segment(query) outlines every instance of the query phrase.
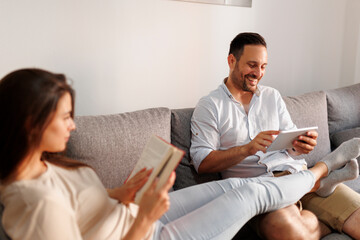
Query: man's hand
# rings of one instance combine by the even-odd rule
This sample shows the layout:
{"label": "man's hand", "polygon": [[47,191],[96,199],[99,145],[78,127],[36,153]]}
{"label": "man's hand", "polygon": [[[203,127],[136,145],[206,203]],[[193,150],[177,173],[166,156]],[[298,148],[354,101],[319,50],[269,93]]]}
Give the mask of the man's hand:
{"label": "man's hand", "polygon": [[147,170],[144,168],[136,174],[123,185],[117,188],[111,189],[107,189],[108,193],[111,198],[113,198],[126,205],[134,201],[135,195],[138,190],[146,183],[152,171],[152,168],[151,170]]}
{"label": "man's hand", "polygon": [[298,137],[298,140],[295,140],[293,143],[293,149],[295,149],[295,153],[294,151],[290,151],[290,153],[294,155],[307,154],[311,152],[315,147],[317,144],[317,142],[318,132],[314,130],[310,131],[308,131],[305,136],[302,135]]}
{"label": "man's hand", "polygon": [[242,161],[249,156],[256,154],[256,152],[261,151],[266,152],[268,146],[272,143],[275,138],[274,135],[278,135],[280,131],[270,130],[261,132],[249,143],[245,145],[237,146],[231,148],[226,150],[214,150],[208,154],[208,156],[203,160],[198,169],[198,173],[203,173],[220,172],[225,170],[237,164]]}
{"label": "man's hand", "polygon": [[257,153],[255,152],[261,151],[265,153],[268,146],[274,141],[275,137],[274,135],[277,135],[281,132],[279,131],[269,130],[271,131],[264,131],[259,133],[251,142],[246,145],[247,150],[249,155],[253,155]]}

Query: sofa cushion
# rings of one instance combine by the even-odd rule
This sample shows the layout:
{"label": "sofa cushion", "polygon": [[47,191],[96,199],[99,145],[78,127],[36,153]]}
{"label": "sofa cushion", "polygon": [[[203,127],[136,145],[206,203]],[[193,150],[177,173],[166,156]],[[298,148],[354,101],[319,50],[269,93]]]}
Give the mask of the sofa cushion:
{"label": "sofa cushion", "polygon": [[324,237],[320,239],[322,240],[353,240],[353,238],[352,238],[346,234],[344,233],[332,233],[327,235]]}
{"label": "sofa cushion", "polygon": [[[344,130],[333,133],[330,137],[331,139],[331,144],[332,150],[336,149],[342,143],[355,137],[360,138],[360,127],[356,127],[358,128],[348,129]],[[357,159],[360,165],[360,155]]]}
{"label": "sofa cushion", "polygon": [[356,127],[360,127],[360,83],[351,86],[330,90],[326,91],[328,106],[329,128],[330,134],[346,129],[350,129]]}
{"label": "sofa cushion", "polygon": [[188,108],[186,109],[176,109],[172,110],[171,117],[171,143],[175,146],[185,151],[184,157],[180,163],[176,170],[176,174],[181,177],[176,178],[175,183],[173,187],[175,191],[176,190],[193,185],[210,181],[217,180],[221,179],[220,174],[216,173],[210,174],[198,174],[190,162],[190,156],[189,152],[191,141],[191,129],[190,125],[192,114],[195,108]]}
{"label": "sofa cushion", "polygon": [[348,186],[355,191],[359,193],[360,193],[360,177],[357,177],[359,178],[353,180],[344,182],[344,184]]}
{"label": "sofa cushion", "polygon": [[318,126],[318,134],[317,145],[313,151],[310,154],[298,156],[297,158],[305,158],[309,166],[312,166],[327,154],[330,153],[330,143],[328,127],[327,105],[325,92],[313,92],[293,97],[283,97],[289,112],[293,121],[297,126],[299,128],[303,127]]}
{"label": "sofa cushion", "polygon": [[138,111],[112,115],[84,116],[76,117],[75,121],[77,128],[72,134],[68,144],[66,153],[69,157],[86,163],[94,168],[105,186],[110,188],[122,185],[130,173],[139,158],[144,147],[151,135],[155,134],[170,142],[170,129],[171,113],[169,109],[165,108],[154,108]]}

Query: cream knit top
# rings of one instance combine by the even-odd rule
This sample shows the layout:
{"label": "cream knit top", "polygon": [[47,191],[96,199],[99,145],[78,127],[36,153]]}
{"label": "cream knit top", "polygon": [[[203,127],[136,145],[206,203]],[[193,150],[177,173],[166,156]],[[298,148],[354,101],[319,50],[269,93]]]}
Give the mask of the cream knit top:
{"label": "cream knit top", "polygon": [[[4,211],[2,221],[5,230],[12,240],[40,239],[63,240],[94,239],[92,240],[121,239],[127,233],[133,222],[137,214],[138,209],[137,205],[130,204],[128,207],[109,197],[106,190],[95,172],[90,167],[82,167],[72,170],[65,169],[46,162],[48,168],[46,172],[36,179],[16,181],[1,189],[0,199],[4,206]],[[152,239],[154,229],[154,225],[145,238],[146,239]]]}

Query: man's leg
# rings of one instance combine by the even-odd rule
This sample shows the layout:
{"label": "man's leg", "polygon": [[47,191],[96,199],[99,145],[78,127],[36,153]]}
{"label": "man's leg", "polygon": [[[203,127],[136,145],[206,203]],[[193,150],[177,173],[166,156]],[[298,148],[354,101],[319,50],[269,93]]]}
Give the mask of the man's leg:
{"label": "man's leg", "polygon": [[335,230],[340,232],[344,232],[349,235],[355,239],[360,239],[360,233],[359,229],[360,221],[360,195],[345,185],[344,184],[340,184],[331,195],[325,198],[320,197],[313,193],[307,195],[302,198],[303,207],[315,213],[319,220],[323,222]]}
{"label": "man's leg", "polygon": [[[171,216],[167,217],[165,221],[159,220],[154,239],[229,239],[252,217],[258,214],[287,206],[293,203],[306,192],[308,192],[314,185],[316,178],[314,174],[309,171],[302,172],[281,178],[267,178],[253,179],[257,182],[248,182],[244,185],[235,183],[240,187],[224,192],[223,186],[227,187],[228,183],[234,181],[239,182],[239,179],[231,179],[216,183],[214,182],[179,191],[178,197],[186,197],[181,201],[171,203],[170,211],[183,211],[184,206],[191,210],[184,215],[175,219]],[[204,187],[203,196],[212,195],[210,185],[214,185],[214,189],[223,193],[220,196],[193,210],[189,203],[198,204],[194,202],[191,196],[197,196]],[[295,190],[294,185],[300,185]],[[176,192],[171,194],[172,197]]]}
{"label": "man's leg", "polygon": [[259,233],[263,239],[269,239],[275,240],[290,239],[317,239],[330,233],[330,229],[325,226],[320,224],[316,216],[312,212],[305,210],[300,211],[297,206],[291,204],[291,206],[260,216],[258,222],[258,227]]}
{"label": "man's leg", "polygon": [[343,228],[343,232],[344,232],[351,236],[355,239],[360,239],[360,227],[359,229],[360,223],[360,208],[354,212],[345,222]]}
{"label": "man's leg", "polygon": [[[318,221],[317,217],[311,212],[306,210],[301,210],[295,205],[291,205],[291,206],[256,217],[251,224],[262,238],[267,239],[281,240],[282,239],[317,239],[330,233],[331,230]],[[323,163],[317,163],[310,171],[319,179],[326,176],[328,171],[327,165]],[[317,182],[311,191],[316,191],[320,184]]]}

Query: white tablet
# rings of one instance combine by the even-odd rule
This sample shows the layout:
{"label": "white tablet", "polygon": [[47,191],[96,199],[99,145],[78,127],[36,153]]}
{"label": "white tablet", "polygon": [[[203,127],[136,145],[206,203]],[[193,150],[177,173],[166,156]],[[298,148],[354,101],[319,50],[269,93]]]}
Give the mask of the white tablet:
{"label": "white tablet", "polygon": [[298,138],[298,136],[303,135],[305,135],[308,131],[313,130],[317,130],[318,128],[316,125],[315,127],[311,127],[301,128],[293,130],[281,131],[274,141],[272,143],[267,149],[267,152],[272,151],[281,150],[291,148],[293,147],[292,142]]}

